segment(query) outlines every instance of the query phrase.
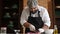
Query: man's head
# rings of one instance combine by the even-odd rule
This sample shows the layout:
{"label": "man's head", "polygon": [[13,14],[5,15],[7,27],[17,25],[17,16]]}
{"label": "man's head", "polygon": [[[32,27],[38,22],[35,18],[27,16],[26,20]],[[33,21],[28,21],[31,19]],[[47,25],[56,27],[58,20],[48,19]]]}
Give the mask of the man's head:
{"label": "man's head", "polygon": [[28,6],[30,10],[31,11],[35,12],[38,8],[37,9],[38,3],[38,1],[36,0],[28,0],[27,3]]}

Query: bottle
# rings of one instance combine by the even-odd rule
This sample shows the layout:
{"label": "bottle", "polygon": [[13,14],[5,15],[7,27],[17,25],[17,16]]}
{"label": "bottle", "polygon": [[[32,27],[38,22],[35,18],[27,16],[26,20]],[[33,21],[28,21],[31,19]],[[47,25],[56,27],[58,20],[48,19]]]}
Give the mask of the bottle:
{"label": "bottle", "polygon": [[7,33],[6,30],[7,32],[7,27],[1,27],[1,32],[0,33],[2,34],[6,34]]}
{"label": "bottle", "polygon": [[13,26],[13,21],[9,21],[8,27],[11,29],[13,29],[14,25]]}
{"label": "bottle", "polygon": [[6,13],[4,16],[4,18],[10,18],[11,17],[9,13]]}
{"label": "bottle", "polygon": [[58,34],[58,32],[57,25],[54,25],[54,34]]}

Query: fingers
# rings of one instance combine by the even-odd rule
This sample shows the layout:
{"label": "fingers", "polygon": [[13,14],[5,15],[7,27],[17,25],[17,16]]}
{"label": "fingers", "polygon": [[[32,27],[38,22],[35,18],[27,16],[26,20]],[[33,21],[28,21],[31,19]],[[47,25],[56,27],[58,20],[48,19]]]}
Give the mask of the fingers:
{"label": "fingers", "polygon": [[30,25],[29,29],[30,27],[30,31],[35,31],[35,27],[36,26]]}

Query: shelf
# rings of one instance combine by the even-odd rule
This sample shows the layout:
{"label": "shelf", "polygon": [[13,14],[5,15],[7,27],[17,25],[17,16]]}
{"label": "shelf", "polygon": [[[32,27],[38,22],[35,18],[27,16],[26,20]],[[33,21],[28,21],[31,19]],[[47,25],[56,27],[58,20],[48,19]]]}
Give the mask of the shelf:
{"label": "shelf", "polygon": [[60,6],[56,6],[56,8],[60,8]]}
{"label": "shelf", "polygon": [[60,16],[55,16],[55,18],[60,18]]}
{"label": "shelf", "polygon": [[55,16],[56,18],[60,18],[60,9],[55,9]]}

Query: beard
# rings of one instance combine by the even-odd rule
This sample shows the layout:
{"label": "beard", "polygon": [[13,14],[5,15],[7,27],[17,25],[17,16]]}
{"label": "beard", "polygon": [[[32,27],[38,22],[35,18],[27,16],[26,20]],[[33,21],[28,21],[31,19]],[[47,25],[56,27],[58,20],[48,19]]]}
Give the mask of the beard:
{"label": "beard", "polygon": [[33,14],[34,14],[39,10],[34,10],[36,11],[29,11]]}

